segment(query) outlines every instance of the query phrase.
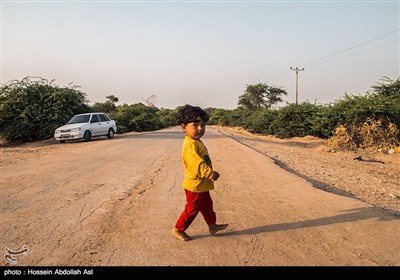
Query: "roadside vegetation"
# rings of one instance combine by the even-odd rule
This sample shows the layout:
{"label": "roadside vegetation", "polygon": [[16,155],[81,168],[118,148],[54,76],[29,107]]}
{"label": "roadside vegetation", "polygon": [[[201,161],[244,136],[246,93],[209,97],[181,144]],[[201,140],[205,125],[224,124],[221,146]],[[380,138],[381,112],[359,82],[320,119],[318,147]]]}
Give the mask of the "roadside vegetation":
{"label": "roadside vegetation", "polygon": [[[306,101],[298,104],[286,102],[282,107],[283,97],[288,94],[285,90],[261,82],[246,86],[244,93],[238,97],[238,107],[230,110],[218,108],[205,108],[210,115],[209,124],[215,125],[241,127],[253,133],[272,135],[281,138],[312,136],[328,139],[328,144],[337,149],[373,149],[385,152],[391,150],[398,151],[400,143],[400,79],[394,80],[384,77],[380,82],[372,86],[370,90],[363,95],[347,95],[329,104],[319,104]],[[119,101],[115,95],[106,96],[106,102],[97,102],[91,106],[86,95],[76,85],[60,86],[42,78],[27,77],[19,81],[11,81],[1,86],[0,99],[0,135],[6,142],[23,142],[47,139],[51,138],[56,127],[63,125],[75,114],[98,111],[104,112],[117,121],[118,133],[124,133],[132,131],[150,131],[177,125],[177,109],[157,108],[153,102],[116,105]]]}

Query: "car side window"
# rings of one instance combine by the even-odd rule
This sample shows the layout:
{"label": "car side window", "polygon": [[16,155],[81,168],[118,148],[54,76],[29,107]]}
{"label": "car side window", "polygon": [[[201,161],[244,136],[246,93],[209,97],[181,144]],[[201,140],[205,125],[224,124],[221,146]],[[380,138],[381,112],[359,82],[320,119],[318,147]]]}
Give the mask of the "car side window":
{"label": "car side window", "polygon": [[108,119],[107,118],[104,114],[103,114],[99,114],[100,120],[102,122],[106,122],[110,120]]}
{"label": "car side window", "polygon": [[97,113],[96,115],[92,115],[91,123],[95,123],[99,122],[99,119]]}

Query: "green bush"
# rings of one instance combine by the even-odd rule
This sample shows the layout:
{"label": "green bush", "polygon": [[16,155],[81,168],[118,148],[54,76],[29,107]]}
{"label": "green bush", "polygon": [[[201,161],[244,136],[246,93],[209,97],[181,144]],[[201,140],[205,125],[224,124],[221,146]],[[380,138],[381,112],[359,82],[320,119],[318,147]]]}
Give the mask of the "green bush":
{"label": "green bush", "polygon": [[121,130],[118,131],[119,133],[133,131],[140,131],[138,132],[157,130],[163,127],[161,122],[157,115],[158,108],[154,107],[150,107],[145,105],[141,103],[133,104],[130,105],[126,104],[116,107],[117,111],[116,113],[110,114],[117,122],[117,126],[119,130],[121,126]]}
{"label": "green bush", "polygon": [[320,108],[319,105],[308,103],[310,102],[305,102],[298,104],[290,104],[278,110],[277,115],[273,122],[274,128],[274,135],[280,138],[301,137],[308,135],[315,135],[315,130],[314,126],[313,121]]}
{"label": "green bush", "polygon": [[210,117],[208,123],[210,125],[222,125],[221,122],[221,117],[225,115],[229,110],[221,109],[208,108],[204,110],[209,114]]}
{"label": "green bush", "polygon": [[178,116],[178,111],[177,109],[171,110],[173,109],[166,109],[162,108],[157,111],[156,114],[159,119],[161,123],[163,128],[174,126],[178,125],[178,119],[177,114]]}
{"label": "green bush", "polygon": [[276,126],[275,119],[277,118],[278,110],[268,109],[260,109],[262,110],[257,110],[251,113],[251,115],[247,118],[248,122],[246,126],[244,128],[254,133],[259,133],[267,135],[270,134],[272,135],[275,134],[275,124]]}
{"label": "green bush", "polygon": [[400,127],[400,91],[396,94],[383,94],[380,92],[370,92],[363,96],[356,96],[346,95],[342,98],[334,103],[323,106],[319,114],[317,114],[314,121],[316,130],[316,136],[326,138],[332,136],[334,129],[339,125],[343,125],[347,126],[364,122],[368,119],[378,120],[383,117],[387,117],[396,124],[397,127]]}
{"label": "green bush", "polygon": [[253,110],[242,108],[244,107],[239,107],[233,110],[217,110],[216,112],[217,116],[212,116],[212,122],[214,122],[218,117],[218,124],[224,126],[237,126],[246,127],[248,123],[248,119],[252,113],[254,111]]}
{"label": "green bush", "polygon": [[92,107],[92,111],[95,112],[101,112],[106,113],[108,114],[116,111],[116,105],[110,102],[103,102],[105,103],[96,102]]}
{"label": "green bush", "polygon": [[[78,90],[77,86],[67,86],[61,87],[41,78],[27,77],[20,81],[11,81],[1,86],[0,99],[0,134],[6,141],[28,141],[52,138],[55,128],[66,123],[73,115],[93,111],[107,112],[109,116],[117,121],[118,133],[123,133],[131,131],[149,131],[177,125],[177,109],[160,109],[140,103],[128,105],[114,106],[119,99],[112,95],[105,97],[109,99],[104,103],[96,103],[91,107],[87,106],[88,101],[85,94]],[[371,91],[362,96],[346,95],[342,98],[332,103],[325,105],[319,105],[306,102],[299,104],[288,104],[280,109],[261,108],[246,108],[241,106],[232,110],[228,110],[217,108],[205,108],[210,117],[208,124],[216,124],[226,126],[240,126],[254,133],[270,134],[281,138],[310,135],[326,138],[331,137],[336,127],[343,125],[347,127],[363,123],[367,120],[378,120],[384,117],[400,128],[400,79],[392,80],[385,78],[382,83],[372,86]]]}
{"label": "green bush", "polygon": [[372,120],[376,120],[386,117],[400,128],[400,79],[394,81],[386,78],[385,83],[381,83],[372,87],[372,91],[368,92],[363,96],[346,95],[342,98],[332,103],[324,105],[313,104],[306,102],[299,104],[288,104],[281,108],[273,110],[271,109],[244,109],[240,107],[233,110],[228,110],[214,109],[212,117],[210,119],[211,123],[216,123],[227,126],[240,126],[252,132],[257,133],[270,134],[281,138],[311,135],[323,138],[328,138],[332,136],[335,129],[338,125],[350,126],[356,124],[364,123],[367,119]]}
{"label": "green bush", "polygon": [[90,111],[86,94],[78,90],[76,86],[70,85],[62,87],[54,84],[42,78],[26,77],[20,81],[17,80],[11,81],[1,86],[0,99],[0,135],[7,141],[19,141],[23,142],[51,138],[56,128],[66,123],[73,115]]}

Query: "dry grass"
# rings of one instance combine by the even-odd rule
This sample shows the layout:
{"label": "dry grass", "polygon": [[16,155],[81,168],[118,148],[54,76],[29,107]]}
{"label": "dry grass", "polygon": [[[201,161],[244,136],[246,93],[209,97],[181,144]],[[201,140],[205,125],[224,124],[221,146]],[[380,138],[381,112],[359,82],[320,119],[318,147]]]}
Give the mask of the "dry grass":
{"label": "dry grass", "polygon": [[336,128],[333,136],[327,140],[327,145],[333,148],[341,150],[352,150],[361,149],[373,151],[386,152],[392,149],[396,152],[400,151],[399,143],[400,145],[399,138],[400,135],[399,130],[395,124],[385,117],[383,117],[376,119],[368,118],[362,123],[356,123],[348,126],[340,125]]}

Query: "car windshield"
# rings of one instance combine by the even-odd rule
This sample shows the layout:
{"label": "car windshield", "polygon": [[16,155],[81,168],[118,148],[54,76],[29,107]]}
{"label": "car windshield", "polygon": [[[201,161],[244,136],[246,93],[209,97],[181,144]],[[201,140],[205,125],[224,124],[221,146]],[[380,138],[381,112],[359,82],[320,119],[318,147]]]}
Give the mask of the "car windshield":
{"label": "car windshield", "polygon": [[69,120],[67,124],[85,123],[89,122],[90,116],[91,115],[78,115],[74,116]]}

